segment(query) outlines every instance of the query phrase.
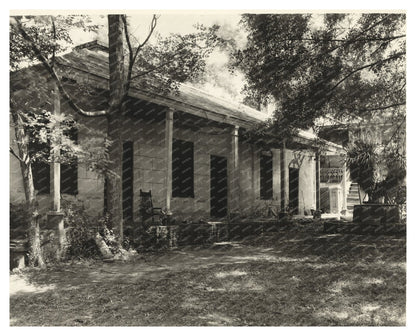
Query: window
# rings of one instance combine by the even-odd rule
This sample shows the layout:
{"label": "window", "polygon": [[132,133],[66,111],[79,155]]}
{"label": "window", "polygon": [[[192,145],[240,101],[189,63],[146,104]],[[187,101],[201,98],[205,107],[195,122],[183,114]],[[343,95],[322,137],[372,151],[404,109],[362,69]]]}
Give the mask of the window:
{"label": "window", "polygon": [[269,153],[262,153],[260,159],[260,198],[266,200],[271,200],[273,197],[273,170],[272,155]]}
{"label": "window", "polygon": [[172,197],[194,197],[194,154],[193,143],[176,139],[173,139],[172,167]]}

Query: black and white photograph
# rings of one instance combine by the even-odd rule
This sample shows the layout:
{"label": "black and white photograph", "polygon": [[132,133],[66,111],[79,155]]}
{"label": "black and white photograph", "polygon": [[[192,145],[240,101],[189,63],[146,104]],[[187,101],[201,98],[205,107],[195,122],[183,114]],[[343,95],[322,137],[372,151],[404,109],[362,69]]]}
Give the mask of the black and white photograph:
{"label": "black and white photograph", "polygon": [[119,327],[300,326],[407,327],[407,255],[406,62],[407,10],[286,10],[266,10],[9,10],[9,105],[9,191],[9,326],[115,326]]}

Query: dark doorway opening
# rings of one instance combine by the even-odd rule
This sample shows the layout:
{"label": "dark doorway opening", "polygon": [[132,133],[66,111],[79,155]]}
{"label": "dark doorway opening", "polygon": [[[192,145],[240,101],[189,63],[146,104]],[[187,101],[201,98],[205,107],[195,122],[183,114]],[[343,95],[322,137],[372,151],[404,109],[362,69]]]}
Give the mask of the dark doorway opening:
{"label": "dark doorway opening", "polygon": [[122,181],[122,194],[123,216],[123,220],[126,222],[131,222],[133,219],[133,141],[127,141],[123,143]]}
{"label": "dark doorway opening", "polygon": [[298,214],[299,204],[299,169],[297,168],[289,168],[289,208],[291,213],[294,214]]}
{"label": "dark doorway opening", "polygon": [[211,217],[216,218],[222,218],[227,216],[227,159],[224,157],[211,155],[210,164],[210,205],[211,203],[210,213]]}

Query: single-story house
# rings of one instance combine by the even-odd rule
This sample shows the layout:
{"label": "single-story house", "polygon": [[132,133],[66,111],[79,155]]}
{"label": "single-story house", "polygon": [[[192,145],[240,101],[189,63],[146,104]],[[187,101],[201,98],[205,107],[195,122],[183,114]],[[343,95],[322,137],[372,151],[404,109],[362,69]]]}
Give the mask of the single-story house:
{"label": "single-story house", "polygon": [[[288,208],[296,215],[308,215],[320,205],[320,160],[316,160],[316,135],[302,130],[286,147],[276,141],[267,147],[245,140],[244,132],[267,118],[266,114],[249,107],[219,98],[185,84],[180,85],[179,94],[160,94],[145,91],[133,82],[129,94],[128,111],[123,118],[123,216],[126,221],[139,221],[140,190],[152,192],[154,206],[169,209],[177,219],[222,219],[234,213],[245,215],[261,212],[272,206],[276,212]],[[106,47],[96,41],[77,47],[71,52],[57,58],[55,68],[70,93],[73,86],[89,87],[94,94],[83,98],[78,94],[73,97],[90,108],[104,108],[108,95],[108,56]],[[83,201],[86,209],[93,216],[100,216],[105,208],[105,182],[103,177],[80,164],[61,167],[61,197],[73,197]],[[338,176],[328,180],[330,204],[329,211],[338,214],[346,207],[347,193],[345,167],[337,167],[333,172],[325,171],[324,176],[333,173]],[[50,209],[51,170],[37,163],[34,167],[35,184],[41,208]],[[24,201],[24,192],[18,159],[10,157],[10,202]],[[106,130],[106,117],[89,118],[77,116],[78,121],[93,129]],[[338,155],[343,151],[342,146],[325,140],[327,155]],[[75,136],[80,144],[91,135],[80,130]],[[73,113],[69,105],[61,99],[61,113]],[[11,82],[18,80],[20,74],[12,73]],[[13,145],[14,132],[11,128],[11,145]],[[39,76],[45,72],[40,69]]]}

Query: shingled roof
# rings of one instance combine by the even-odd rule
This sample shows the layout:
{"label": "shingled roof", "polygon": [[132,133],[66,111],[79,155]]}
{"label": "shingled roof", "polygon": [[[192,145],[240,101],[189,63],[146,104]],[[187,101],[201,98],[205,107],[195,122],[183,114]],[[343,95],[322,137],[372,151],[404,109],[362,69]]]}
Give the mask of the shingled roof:
{"label": "shingled roof", "polygon": [[[235,103],[215,96],[209,93],[186,84],[180,85],[178,94],[163,94],[147,91],[140,87],[137,82],[133,81],[129,93],[130,96],[180,110],[189,113],[222,122],[236,125],[248,128],[256,124],[267,120],[268,115],[262,112],[242,104]],[[67,75],[72,73],[73,79],[77,79],[78,73],[82,73],[99,88],[104,89],[108,88],[109,73],[108,56],[108,48],[106,44],[96,41],[92,41],[76,47],[71,52],[57,58],[56,62],[60,67],[63,72]],[[315,134],[304,130],[300,130],[296,138],[302,143],[306,142],[313,146],[314,141],[318,138]],[[331,142],[323,140],[332,150],[340,150],[342,147]]]}
{"label": "shingled roof", "polygon": [[[199,110],[202,112],[211,113],[224,117],[231,123],[237,121],[241,121],[244,125],[261,122],[266,120],[268,116],[264,113],[242,104],[228,101],[186,84],[180,84],[178,95],[171,93],[162,95],[155,92],[149,92],[140,87],[138,83],[133,80],[130,95],[134,96],[134,92],[138,93],[139,97],[146,100],[153,101],[169,106],[169,102],[173,104],[171,107],[178,107],[178,104],[184,108],[187,107]],[[57,64],[65,68],[80,71],[91,76],[104,80],[108,83],[109,75],[109,69],[107,52],[105,46],[95,42],[91,42],[81,46],[75,47],[73,51],[57,58]]]}

